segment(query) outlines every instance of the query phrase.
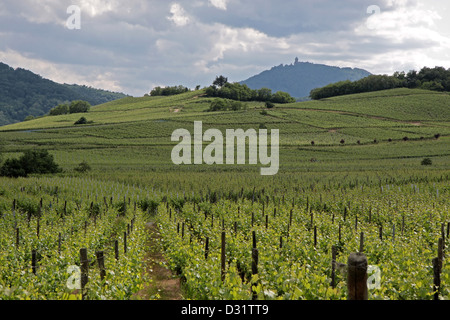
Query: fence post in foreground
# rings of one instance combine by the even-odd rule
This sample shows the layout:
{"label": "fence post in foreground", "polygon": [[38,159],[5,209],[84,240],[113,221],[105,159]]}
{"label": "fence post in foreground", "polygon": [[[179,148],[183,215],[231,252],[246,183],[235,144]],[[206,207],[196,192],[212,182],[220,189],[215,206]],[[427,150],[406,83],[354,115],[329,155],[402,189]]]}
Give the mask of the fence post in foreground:
{"label": "fence post in foreground", "polygon": [[357,252],[359,253],[351,253],[348,259],[348,273],[347,278],[348,296],[348,300],[368,300],[367,274],[367,270],[368,266],[367,257],[363,253]]}

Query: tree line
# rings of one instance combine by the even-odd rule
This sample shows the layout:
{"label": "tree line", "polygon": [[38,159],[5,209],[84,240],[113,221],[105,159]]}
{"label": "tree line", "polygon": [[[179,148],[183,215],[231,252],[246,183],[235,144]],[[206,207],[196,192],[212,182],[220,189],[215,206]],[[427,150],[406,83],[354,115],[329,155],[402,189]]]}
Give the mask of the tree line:
{"label": "tree line", "polygon": [[315,100],[344,95],[399,88],[421,89],[445,92],[450,92],[450,68],[446,70],[445,68],[441,67],[430,68],[424,67],[419,72],[412,70],[407,73],[403,72],[396,72],[392,75],[372,75],[356,81],[349,81],[349,80],[337,82],[323,87],[311,90],[310,95],[311,99]]}
{"label": "tree line", "polygon": [[232,83],[228,82],[228,79],[223,76],[218,76],[212,85],[206,88],[206,95],[210,97],[216,97],[240,101],[254,101],[278,103],[282,104],[295,102],[296,100],[288,93],[280,91],[273,93],[271,89],[267,88],[255,89],[250,89],[247,85],[238,83]]}
{"label": "tree line", "polygon": [[49,110],[58,104],[67,103],[71,101],[80,100],[88,101],[92,105],[96,105],[125,97],[127,95],[120,93],[115,93],[104,90],[100,90],[85,86],[64,84],[60,84],[44,78],[30,71],[20,68],[15,69],[5,64],[0,62],[0,125],[4,125],[17,122],[24,121],[28,116],[27,120],[48,114]]}

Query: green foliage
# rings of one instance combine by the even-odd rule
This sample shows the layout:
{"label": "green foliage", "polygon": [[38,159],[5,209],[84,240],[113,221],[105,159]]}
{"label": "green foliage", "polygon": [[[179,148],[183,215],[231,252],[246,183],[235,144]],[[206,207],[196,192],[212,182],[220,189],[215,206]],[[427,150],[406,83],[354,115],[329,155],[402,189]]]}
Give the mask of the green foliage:
{"label": "green foliage", "polygon": [[142,199],[144,200],[140,200],[138,203],[139,208],[144,212],[147,212],[152,216],[156,215],[158,207],[160,203],[160,201],[155,199]]}
{"label": "green foliage", "polygon": [[235,111],[246,110],[247,106],[243,103],[239,101],[237,101],[226,99],[215,99],[211,104],[209,109],[207,110],[208,112],[221,111]]}
{"label": "green foliage", "polygon": [[85,117],[81,117],[80,119],[75,122],[74,121],[74,125],[80,125],[87,124],[88,122],[86,118]]}
{"label": "green foliage", "polygon": [[75,100],[77,101],[72,101],[69,106],[69,112],[70,114],[79,113],[87,113],[89,110],[91,106],[89,102],[80,100]]}
{"label": "green foliage", "polygon": [[258,90],[254,90],[250,89],[247,85],[238,83],[233,83],[225,82],[222,87],[217,88],[214,84],[206,89],[206,95],[210,97],[216,97],[240,101],[258,101],[265,102],[267,101],[275,103],[291,103],[295,102],[295,99],[291,97],[288,93],[279,91],[274,94],[272,94],[270,89],[264,88]]}
{"label": "green foliage", "polygon": [[60,115],[69,114],[69,104],[59,104],[59,105],[53,108],[49,111],[49,115],[53,116]]}
{"label": "green foliage", "polygon": [[90,87],[74,85],[59,84],[44,78],[27,70],[19,68],[14,69],[5,64],[0,63],[0,125],[4,125],[17,122],[22,121],[29,115],[36,117],[45,116],[53,107],[70,101],[81,100],[88,101],[92,106],[126,97],[124,94],[95,89]]}
{"label": "green foliage", "polygon": [[54,162],[53,157],[47,150],[28,150],[18,159],[7,159],[0,169],[0,176],[17,177],[25,177],[30,174],[39,174],[56,173],[61,171],[58,165]]}
{"label": "green foliage", "polygon": [[378,91],[397,88],[418,88],[426,90],[441,91],[450,91],[450,69],[447,70],[442,67],[429,68],[425,67],[418,72],[413,70],[407,73],[408,74],[396,72],[391,76],[385,75],[372,75],[356,81],[343,81],[330,84],[324,87],[313,89],[310,93],[310,97],[315,100],[336,96],[367,92]]}
{"label": "green foliage", "polygon": [[221,76],[217,76],[213,83],[213,86],[217,86],[221,88],[221,87],[225,86],[228,82],[228,78],[223,76],[222,74]]}
{"label": "green foliage", "polygon": [[177,86],[167,87],[161,87],[159,86],[154,88],[150,93],[151,96],[169,96],[176,95],[188,92],[190,91],[190,89],[181,85]]}
{"label": "green foliage", "polygon": [[91,170],[91,166],[89,165],[87,161],[83,160],[82,162],[78,164],[78,165],[74,170],[81,173],[84,173]]}

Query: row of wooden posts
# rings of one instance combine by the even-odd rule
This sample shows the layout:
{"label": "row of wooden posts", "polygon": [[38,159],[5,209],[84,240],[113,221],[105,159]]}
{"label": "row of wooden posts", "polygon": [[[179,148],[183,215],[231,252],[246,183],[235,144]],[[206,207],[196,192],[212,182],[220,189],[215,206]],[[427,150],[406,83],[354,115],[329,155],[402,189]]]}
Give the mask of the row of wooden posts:
{"label": "row of wooden posts", "polygon": [[[367,273],[368,267],[368,260],[364,253],[364,232],[360,232],[360,245],[359,252],[353,253],[349,255],[346,267],[347,269],[347,278],[348,300],[368,300],[368,288],[367,283],[368,277]],[[446,235],[449,236],[449,223],[447,226],[447,233],[445,236],[445,225],[442,223],[441,232],[441,236],[438,243],[438,256],[432,260],[434,275],[434,299],[439,301],[439,290],[441,285],[440,276],[443,267],[445,239]],[[252,261],[251,268],[253,276],[258,274],[258,266],[259,254],[256,243],[256,234],[254,230],[252,233]],[[222,230],[221,239],[221,278],[224,282],[226,271],[226,232]],[[332,246],[332,262],[331,285],[334,289],[336,286],[336,260],[337,250],[336,246]],[[208,259],[209,251],[209,237],[205,238],[205,259]],[[317,240],[317,227],[314,227],[314,246],[316,246]],[[258,296],[253,291],[252,298],[256,300]],[[184,221],[182,224],[182,237],[184,237]],[[282,237],[280,237],[280,248],[283,246]],[[177,228],[178,233],[181,231],[179,222]],[[382,229],[380,226],[380,239],[382,239]]]}
{"label": "row of wooden posts", "polygon": [[[79,250],[80,264],[80,268],[81,276],[80,280],[82,296],[83,301],[86,298],[87,294],[86,286],[88,282],[89,266],[91,262],[88,258],[88,253],[87,248],[82,248]],[[105,251],[96,251],[96,258],[97,262],[100,272],[100,278],[103,283],[104,278],[105,280],[106,272],[104,258]],[[33,274],[37,275],[38,263],[38,254],[37,250],[32,250],[32,270]],[[127,237],[132,230],[132,225],[131,227],[129,223],[127,226],[127,231],[123,231],[123,253],[126,254],[127,252]],[[119,261],[119,241],[115,239],[114,244],[114,251],[115,259]],[[61,233],[59,233],[58,248],[59,253],[61,249]]]}

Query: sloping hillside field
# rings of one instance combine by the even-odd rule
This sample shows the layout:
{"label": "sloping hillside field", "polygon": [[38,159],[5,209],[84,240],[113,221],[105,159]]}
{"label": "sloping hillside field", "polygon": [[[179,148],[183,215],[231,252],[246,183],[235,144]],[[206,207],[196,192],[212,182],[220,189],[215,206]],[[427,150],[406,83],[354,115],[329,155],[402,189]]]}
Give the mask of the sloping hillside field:
{"label": "sloping hillside field", "polygon": [[[450,94],[421,90],[395,89],[320,100],[279,105],[267,110],[264,103],[249,102],[245,111],[207,112],[213,99],[205,97],[202,90],[169,97],[126,98],[94,107],[88,113],[44,117],[29,121],[0,127],[0,148],[3,160],[17,158],[26,150],[47,149],[64,171],[58,174],[12,178],[0,177],[0,299],[113,299],[164,298],[152,287],[158,279],[149,271],[145,272],[146,238],[145,224],[151,220],[158,225],[162,237],[158,245],[166,260],[165,264],[182,282],[182,296],[187,299],[203,300],[238,299],[348,299],[346,264],[350,253],[363,252],[368,260],[368,299],[450,299],[450,264],[443,254],[449,245],[450,104]],[[243,149],[230,144],[231,131],[240,129],[251,136],[245,143],[245,157],[238,158]],[[86,250],[90,263],[88,276],[83,278],[84,255]],[[84,172],[75,170],[84,160],[91,169]],[[83,115],[88,124],[73,125]],[[104,255],[104,268],[98,262],[100,250]]]}

